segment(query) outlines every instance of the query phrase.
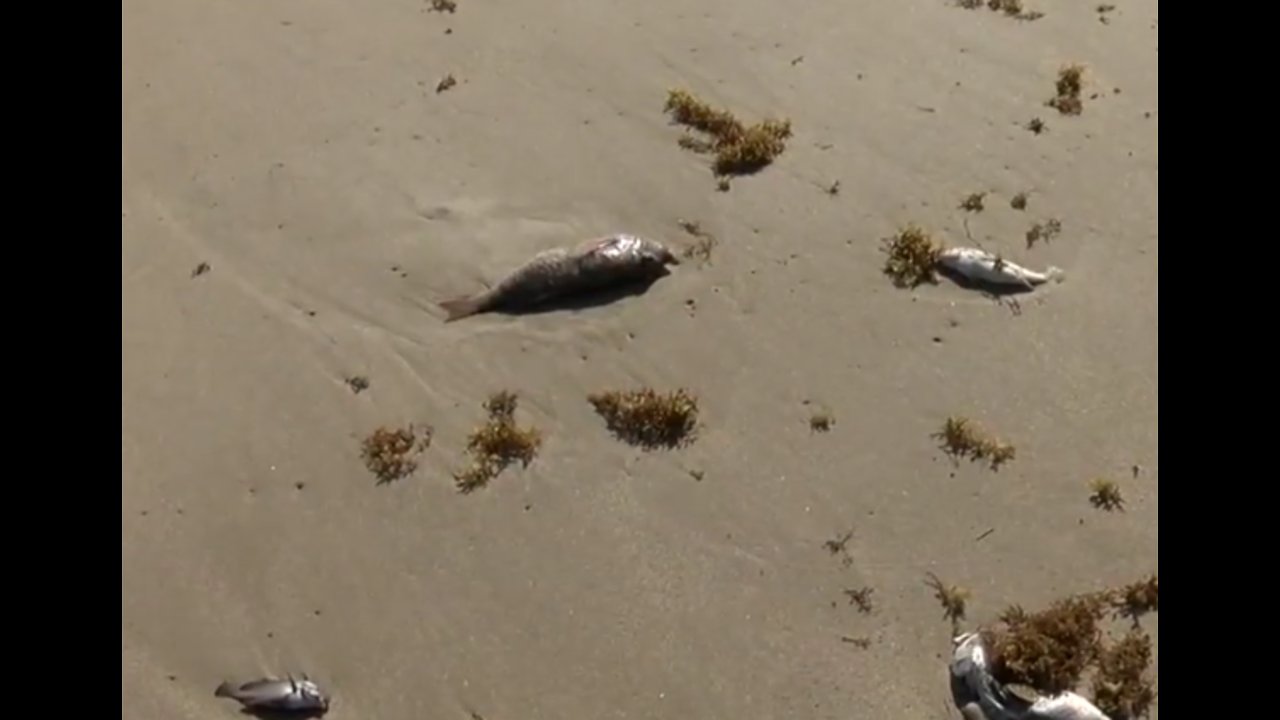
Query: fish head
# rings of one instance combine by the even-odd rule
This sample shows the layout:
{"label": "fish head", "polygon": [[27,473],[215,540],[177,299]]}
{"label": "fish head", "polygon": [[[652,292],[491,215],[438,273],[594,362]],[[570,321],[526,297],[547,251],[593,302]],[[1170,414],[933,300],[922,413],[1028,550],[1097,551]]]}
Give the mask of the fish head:
{"label": "fish head", "polygon": [[958,674],[966,674],[975,668],[984,668],[987,663],[985,650],[982,643],[981,633],[976,632],[966,632],[953,638],[952,668]]}
{"label": "fish head", "polygon": [[304,679],[297,682],[296,687],[297,694],[301,697],[306,700],[309,705],[318,709],[328,710],[331,699],[320,689],[316,683],[308,679]]}
{"label": "fish head", "polygon": [[679,265],[681,260],[666,246],[656,241],[646,240],[640,246],[637,251],[641,264],[651,273],[660,275],[665,273],[667,265]]}

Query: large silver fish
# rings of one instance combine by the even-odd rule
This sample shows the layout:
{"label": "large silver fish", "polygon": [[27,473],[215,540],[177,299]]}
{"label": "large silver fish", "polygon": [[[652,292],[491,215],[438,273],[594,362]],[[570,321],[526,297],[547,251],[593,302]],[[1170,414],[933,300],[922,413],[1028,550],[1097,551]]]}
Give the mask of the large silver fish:
{"label": "large silver fish", "polygon": [[954,649],[950,665],[951,687],[954,700],[965,720],[1111,720],[1108,716],[1083,697],[1073,692],[1067,691],[1050,697],[1039,694],[1029,688],[1019,688],[1019,693],[997,681],[991,674],[980,633],[971,632],[960,635],[953,639]]}
{"label": "large silver fish", "polygon": [[499,309],[526,310],[548,301],[581,293],[606,289],[641,280],[655,280],[667,272],[666,265],[680,265],[679,261],[670,250],[658,241],[629,234],[617,234],[584,241],[575,246],[548,249],[536,254],[489,289],[471,295],[445,300],[438,304],[447,312],[446,323],[473,315]]}
{"label": "large silver fish", "polygon": [[312,681],[304,674],[299,680],[290,675],[283,679],[267,678],[237,684],[223,682],[215,690],[214,696],[235,699],[247,709],[257,711],[295,712],[315,715],[327,712],[330,702],[329,697]]}

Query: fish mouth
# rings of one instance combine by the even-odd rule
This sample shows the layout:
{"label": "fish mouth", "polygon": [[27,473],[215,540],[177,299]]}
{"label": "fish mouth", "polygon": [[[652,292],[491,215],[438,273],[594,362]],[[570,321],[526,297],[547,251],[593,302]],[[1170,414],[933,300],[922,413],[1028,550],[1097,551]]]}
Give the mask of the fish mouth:
{"label": "fish mouth", "polygon": [[657,279],[669,275],[671,271],[668,265],[678,265],[680,262],[672,257],[661,257],[659,258],[651,258],[644,260],[641,264],[638,275],[650,279]]}

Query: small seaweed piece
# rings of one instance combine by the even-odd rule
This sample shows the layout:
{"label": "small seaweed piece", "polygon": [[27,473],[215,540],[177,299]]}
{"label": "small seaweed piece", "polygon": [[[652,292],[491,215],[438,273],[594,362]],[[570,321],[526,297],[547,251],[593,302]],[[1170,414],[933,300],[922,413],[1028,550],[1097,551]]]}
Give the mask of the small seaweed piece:
{"label": "small seaweed piece", "polygon": [[972,461],[987,460],[992,470],[998,470],[1001,465],[1014,459],[1016,455],[1016,448],[996,438],[977,426],[967,418],[956,416],[949,416],[945,421],[942,429],[932,435],[940,440],[944,452],[956,459],[967,457]]}
{"label": "small seaweed piece", "polygon": [[943,248],[925,230],[914,224],[908,224],[893,236],[883,241],[883,250],[887,255],[883,272],[890,277],[897,287],[912,288],[925,283],[935,283],[937,279],[937,268]]}
{"label": "small seaweed piece", "polygon": [[1028,193],[1024,191],[1016,194],[1011,198],[1010,203],[1011,208],[1021,211],[1025,210],[1028,205]]}
{"label": "small seaweed piece", "polygon": [[854,534],[854,530],[849,530],[823,542],[823,548],[833,555],[847,554],[847,546]]}
{"label": "small seaweed piece", "polygon": [[963,198],[958,208],[970,212],[981,212],[985,209],[984,201],[988,192],[984,191],[971,193]]}
{"label": "small seaweed piece", "polygon": [[956,4],[963,9],[975,10],[981,8],[985,5],[992,11],[1000,12],[1009,17],[1029,21],[1036,20],[1043,17],[1044,13],[1036,11],[1026,11],[1021,0],[956,0]]}
{"label": "small seaweed piece", "polygon": [[1045,104],[1056,109],[1063,115],[1080,115],[1083,109],[1082,97],[1085,67],[1077,63],[1072,63],[1061,67],[1055,85],[1056,95]]}
{"label": "small seaweed piece", "polygon": [[500,391],[492,395],[482,404],[488,415],[487,421],[468,436],[467,451],[472,457],[472,463],[468,468],[454,473],[455,482],[460,492],[469,493],[484,486],[509,466],[518,462],[525,468],[532,462],[541,446],[542,438],[540,431],[533,427],[521,428],[516,424],[514,416],[519,397],[510,391]]}
{"label": "small seaweed piece", "polygon": [[823,411],[814,413],[809,420],[810,431],[817,433],[825,433],[830,431],[835,425],[835,420],[833,414]]}
{"label": "small seaweed piece", "polygon": [[1036,243],[1041,241],[1048,242],[1061,233],[1062,227],[1061,221],[1055,218],[1051,218],[1043,223],[1034,223],[1027,231],[1025,236],[1027,248],[1031,249]]}
{"label": "small seaweed piece", "polygon": [[686,90],[680,89],[673,89],[668,92],[668,97],[664,106],[664,111],[670,113],[676,122],[711,135],[717,141],[735,139],[744,130],[741,122],[729,111],[712,107]]}
{"label": "small seaweed piece", "polygon": [[851,605],[855,605],[860,613],[865,614],[869,614],[873,612],[874,608],[874,602],[872,597],[874,593],[874,589],[868,586],[855,589],[845,589],[844,593],[849,599]]}
{"label": "small seaweed piece", "polygon": [[967,603],[971,596],[970,592],[965,588],[955,585],[947,585],[940,580],[936,574],[929,572],[925,584],[932,589],[944,612],[944,618],[952,623],[953,631],[958,631],[959,624],[965,619],[967,608]]}
{"label": "small seaweed piece", "polygon": [[721,176],[750,174],[757,172],[770,164],[786,150],[786,142],[792,135],[791,120],[778,120],[768,119],[759,124],[745,128],[734,141],[719,144],[716,150],[716,156],[713,166],[715,173]]}
{"label": "small seaweed piece", "polygon": [[823,542],[823,546],[831,555],[841,557],[841,564],[845,567],[851,566],[853,562],[853,558],[848,549],[848,545],[854,535],[854,530],[851,529],[839,535]]}
{"label": "small seaweed piece", "polygon": [[1037,20],[1043,17],[1044,13],[1037,11],[1026,11],[1021,0],[988,0],[988,6],[991,10],[1001,12],[1007,16],[1013,18],[1026,21],[1032,21]]}
{"label": "small seaweed piece", "polygon": [[378,428],[363,440],[361,448],[361,456],[370,472],[376,476],[380,484],[386,484],[406,477],[414,472],[418,466],[416,456],[429,447],[433,430],[429,427],[424,428],[420,438],[417,429],[411,424],[404,428],[390,428],[383,426]]}
{"label": "small seaweed piece", "polygon": [[686,445],[695,439],[698,422],[698,400],[684,388],[667,393],[660,393],[650,387],[628,391],[607,391],[588,395],[588,401],[605,421],[608,429],[625,442],[650,450],[660,448],[670,449]]}
{"label": "small seaweed piece", "polygon": [[1110,512],[1124,509],[1124,500],[1119,485],[1114,481],[1107,479],[1099,478],[1091,481],[1090,485],[1091,493],[1089,497],[1090,503],[1096,508]]}
{"label": "small seaweed piece", "polygon": [[1127,585],[1115,591],[1112,598],[1112,603],[1120,615],[1130,618],[1136,624],[1141,617],[1150,612],[1158,612],[1158,574],[1153,573],[1146,578]]}
{"label": "small seaweed piece", "polygon": [[494,393],[487,398],[482,405],[492,421],[505,422],[512,422],[518,405],[518,396],[510,391],[503,390]]}

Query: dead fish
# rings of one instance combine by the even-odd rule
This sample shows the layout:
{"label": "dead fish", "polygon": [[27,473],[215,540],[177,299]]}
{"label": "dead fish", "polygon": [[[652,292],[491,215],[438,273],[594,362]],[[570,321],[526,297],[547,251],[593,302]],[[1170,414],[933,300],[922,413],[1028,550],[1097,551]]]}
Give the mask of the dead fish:
{"label": "dead fish", "polygon": [[671,251],[658,241],[629,234],[616,234],[595,238],[571,247],[554,248],[540,252],[488,290],[471,295],[443,301],[438,304],[447,312],[446,322],[502,308],[525,309],[554,298],[616,286],[639,280],[653,280],[665,274],[667,265],[680,265],[679,261]]}
{"label": "dead fish", "polygon": [[997,255],[978,248],[948,248],[941,253],[939,263],[945,268],[970,280],[992,285],[1021,286],[1029,289],[1052,280],[1061,281],[1065,276],[1065,271],[1051,265],[1043,274],[1020,266]]}
{"label": "dead fish", "polygon": [[953,638],[954,648],[950,668],[953,699],[965,720],[1112,720],[1081,695],[1068,691],[1049,697],[1025,686],[1007,686],[992,677],[980,633],[968,632]]}
{"label": "dead fish", "polygon": [[299,680],[290,675],[283,679],[267,678],[252,681],[237,685],[229,682],[222,682],[215,691],[214,696],[238,700],[246,709],[322,714],[328,710],[330,701],[317,685],[304,674]]}

